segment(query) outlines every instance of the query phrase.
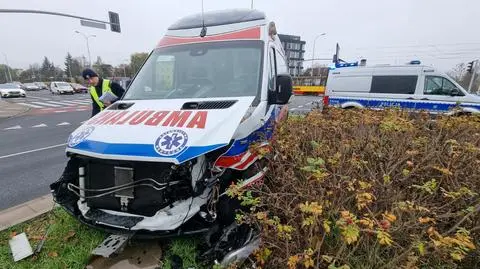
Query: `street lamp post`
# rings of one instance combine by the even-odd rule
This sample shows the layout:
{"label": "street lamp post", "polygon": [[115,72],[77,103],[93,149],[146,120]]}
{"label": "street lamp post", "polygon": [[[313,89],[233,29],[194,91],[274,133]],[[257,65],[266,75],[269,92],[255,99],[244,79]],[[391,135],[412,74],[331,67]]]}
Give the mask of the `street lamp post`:
{"label": "street lamp post", "polygon": [[314,68],[313,64],[314,64],[315,47],[316,41],[318,37],[326,35],[326,33],[322,33],[322,34],[316,36],[314,40],[313,46],[312,57],[311,70],[312,68],[312,75],[313,77]]}
{"label": "street lamp post", "polygon": [[6,69],[8,73],[8,76],[11,83],[12,81],[12,79],[9,66],[8,61],[6,54],[2,52],[2,53],[4,56],[6,65]]}
{"label": "street lamp post", "polygon": [[87,49],[89,58],[89,67],[93,66],[92,65],[91,62],[91,56],[89,47],[89,43],[88,38],[91,37],[96,37],[96,35],[88,35],[88,36],[85,34],[77,30],[77,31],[74,32],[81,34],[82,35],[83,35],[86,40],[87,45]]}

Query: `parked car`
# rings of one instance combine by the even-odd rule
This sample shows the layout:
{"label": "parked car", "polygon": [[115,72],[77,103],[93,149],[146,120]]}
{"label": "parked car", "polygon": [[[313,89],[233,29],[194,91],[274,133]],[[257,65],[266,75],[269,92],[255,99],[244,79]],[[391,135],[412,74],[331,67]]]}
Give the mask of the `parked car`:
{"label": "parked car", "polygon": [[0,84],[0,95],[2,98],[13,97],[26,97],[26,92],[19,86],[15,84],[11,83],[6,83],[8,84]]}
{"label": "parked car", "polygon": [[50,86],[50,90],[52,94],[65,94],[69,93],[70,94],[74,94],[74,89],[69,83],[60,81],[52,82],[51,82]]}
{"label": "parked car", "polygon": [[88,88],[87,87],[77,83],[70,83],[70,84],[73,88],[76,94],[77,93],[86,93],[88,92]]}
{"label": "parked car", "polygon": [[14,81],[9,84],[11,84],[18,85],[21,89],[26,90],[26,89],[25,85],[20,82],[16,81]]}
{"label": "parked car", "polygon": [[[457,113],[464,114],[480,113],[480,97],[468,92],[446,74],[433,67],[420,65],[416,61],[405,65],[393,66],[380,66],[344,67],[331,70],[328,77],[323,105],[342,108],[360,108],[381,109],[389,107],[396,107],[411,111],[427,111],[433,114],[443,113],[448,115]],[[458,106],[458,111],[453,109]]]}
{"label": "parked car", "polygon": [[43,82],[34,82],[40,89],[44,90],[48,90],[48,88],[47,84],[46,84]]}
{"label": "parked car", "polygon": [[40,87],[34,83],[25,83],[24,86],[25,86],[25,90],[30,91],[39,91],[40,89]]}

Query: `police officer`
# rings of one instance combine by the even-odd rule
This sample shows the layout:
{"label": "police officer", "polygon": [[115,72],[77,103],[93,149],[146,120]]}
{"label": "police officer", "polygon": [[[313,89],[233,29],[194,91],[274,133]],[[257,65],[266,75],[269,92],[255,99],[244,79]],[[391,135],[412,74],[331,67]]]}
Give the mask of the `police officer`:
{"label": "police officer", "polygon": [[82,71],[82,76],[88,83],[90,85],[89,90],[90,95],[92,99],[92,113],[91,117],[95,116],[95,115],[101,111],[106,107],[110,105],[110,103],[105,101],[105,102],[100,101],[99,99],[104,93],[109,92],[113,94],[118,98],[119,98],[124,94],[125,90],[121,85],[116,82],[101,78],[99,78],[96,72],[89,68]]}

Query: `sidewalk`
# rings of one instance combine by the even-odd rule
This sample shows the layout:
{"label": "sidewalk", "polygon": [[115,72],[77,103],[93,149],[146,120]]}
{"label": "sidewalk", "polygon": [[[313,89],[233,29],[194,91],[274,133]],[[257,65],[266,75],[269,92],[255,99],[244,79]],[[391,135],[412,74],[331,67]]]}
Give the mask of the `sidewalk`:
{"label": "sidewalk", "polygon": [[21,105],[13,103],[10,103],[3,100],[0,100],[0,120],[16,116],[17,115],[28,112],[31,108]]}
{"label": "sidewalk", "polygon": [[49,211],[53,208],[54,204],[51,193],[47,195],[43,196],[35,199],[13,207],[0,211],[0,231],[5,230],[15,225],[26,221],[36,217],[45,213]]}

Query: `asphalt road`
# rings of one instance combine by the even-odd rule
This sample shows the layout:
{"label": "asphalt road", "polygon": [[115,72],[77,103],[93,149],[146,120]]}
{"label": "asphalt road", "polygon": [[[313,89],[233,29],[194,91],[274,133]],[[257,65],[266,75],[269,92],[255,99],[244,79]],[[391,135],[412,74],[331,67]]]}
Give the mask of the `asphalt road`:
{"label": "asphalt road", "polygon": [[0,210],[22,203],[49,193],[49,184],[58,179],[67,161],[65,154],[65,144],[69,134],[84,121],[89,118],[91,112],[85,111],[83,112],[74,112],[33,116],[25,116],[10,119],[0,122],[0,187]]}
{"label": "asphalt road", "polygon": [[[49,185],[61,175],[67,161],[65,154],[65,144],[69,134],[83,122],[90,117],[90,109],[77,111],[57,113],[39,114],[32,113],[22,116],[0,121],[0,210],[8,208],[36,198],[49,193]],[[316,106],[315,102],[321,102],[321,97],[305,96],[292,96],[289,106],[291,113],[306,113]],[[40,100],[47,103],[53,98],[54,102],[61,103],[66,100],[72,100],[82,95],[64,96],[50,96],[48,91],[30,93],[30,100],[36,100],[36,105],[40,105]],[[9,102],[22,102],[22,99],[13,99]],[[33,108],[39,111],[43,108]],[[83,99],[89,96],[83,95]]]}

